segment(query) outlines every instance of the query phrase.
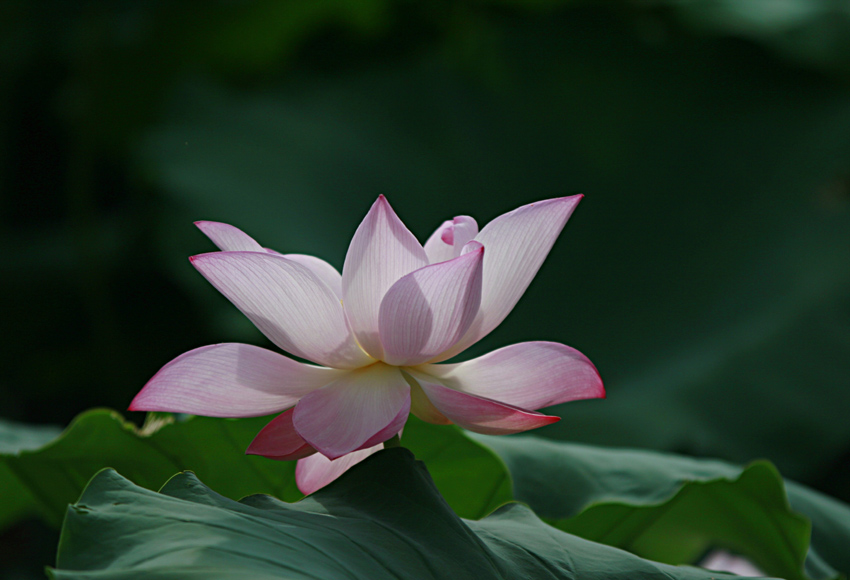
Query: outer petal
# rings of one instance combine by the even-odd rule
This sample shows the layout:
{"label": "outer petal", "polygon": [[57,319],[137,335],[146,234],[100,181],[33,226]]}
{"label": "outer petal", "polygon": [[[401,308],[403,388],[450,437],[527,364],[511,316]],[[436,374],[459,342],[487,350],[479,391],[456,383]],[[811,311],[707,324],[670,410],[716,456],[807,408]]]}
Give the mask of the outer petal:
{"label": "outer petal", "polygon": [[292,419],[293,409],[289,409],[274,419],[261,430],[246,450],[246,454],[260,455],[268,458],[280,460],[297,460],[315,454],[316,450],[305,441],[294,429]]}
{"label": "outer petal", "polygon": [[453,220],[444,222],[431,236],[427,241],[424,247],[426,253],[431,264],[442,262],[459,256],[464,245],[473,239],[478,233],[477,222],[470,216],[457,216]]}
{"label": "outer petal", "polygon": [[294,411],[293,420],[295,428],[304,439],[320,452],[332,460],[352,451],[377,444],[379,433],[385,440],[401,430],[410,408],[410,388],[398,369],[381,363],[377,363],[369,367],[352,371],[332,383],[312,392],[300,400]]}
{"label": "outer petal", "polygon": [[336,479],[354,465],[383,448],[383,443],[375,446],[352,452],[333,461],[318,453],[307,458],[299,460],[296,467],[296,482],[299,489],[305,494],[310,494],[320,489]]}
{"label": "outer petal", "polygon": [[464,337],[450,350],[436,358],[433,362],[445,360],[461,352],[491,332],[509,314],[536,274],[568,219],[583,196],[576,195],[533,203],[519,208],[496,218],[486,226],[474,239],[487,247],[487,255],[485,259],[481,306],[478,315]]}
{"label": "outer petal", "polygon": [[379,320],[380,338],[384,353],[383,360],[391,365],[404,366],[424,363],[449,348],[466,332],[478,311],[481,299],[482,267],[484,248],[479,244],[472,242],[478,247],[461,256],[448,261],[426,266],[403,277],[388,290],[381,304]]}
{"label": "outer petal", "polygon": [[381,359],[383,354],[379,337],[379,308],[385,293],[401,277],[428,264],[428,259],[423,248],[394,212],[384,197],[380,195],[356,231],[349,247],[343,268],[342,283],[345,310],[352,328],[361,346],[374,358]]}
{"label": "outer petal", "polygon": [[573,400],[606,397],[602,381],[597,370],[590,360],[577,350],[561,344],[541,341],[516,344],[502,348],[475,359],[456,364],[435,364],[421,365],[418,369],[439,379],[441,383],[460,391],[501,401],[519,407],[533,410]]}
{"label": "outer petal", "polygon": [[199,221],[194,223],[221,251],[250,251],[278,255],[299,263],[306,267],[331,288],[338,298],[342,299],[341,284],[341,276],[335,268],[322,259],[312,256],[300,254],[281,254],[275,251],[264,248],[247,234],[235,227],[224,223],[207,221]]}
{"label": "outer petal", "polygon": [[440,425],[452,424],[452,421],[445,417],[433,404],[417,381],[411,377],[408,373],[403,372],[407,377],[411,390],[411,407],[410,412],[420,419],[429,423]]}
{"label": "outer petal", "polygon": [[545,415],[452,389],[443,385],[434,377],[410,370],[410,374],[414,377],[433,404],[443,415],[459,426],[472,431],[485,434],[498,435],[518,433],[537,428],[559,421],[559,417]]}
{"label": "outer petal", "polygon": [[208,221],[199,221],[194,223],[221,251],[241,251],[266,252],[263,247],[247,234],[235,227],[224,223]]}
{"label": "outer petal", "polygon": [[302,396],[339,378],[346,371],[317,367],[297,362],[274,352],[248,344],[227,343],[202,347],[185,353],[165,365],[134,398],[129,409],[135,411],[156,411],[177,412],[218,417],[246,417],[267,415],[293,406]]}
{"label": "outer petal", "polygon": [[217,252],[192,257],[191,262],[210,282],[232,302],[277,346],[293,354],[327,366],[338,368],[355,368],[374,362],[358,346],[347,324],[342,307],[337,297],[319,278],[303,265],[278,255],[250,252]]}

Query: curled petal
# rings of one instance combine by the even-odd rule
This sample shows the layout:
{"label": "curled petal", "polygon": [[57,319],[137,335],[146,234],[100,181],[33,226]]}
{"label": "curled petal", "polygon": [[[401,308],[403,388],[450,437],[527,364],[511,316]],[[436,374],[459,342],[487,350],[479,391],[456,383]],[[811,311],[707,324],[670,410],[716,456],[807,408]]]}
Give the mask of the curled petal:
{"label": "curled petal", "polygon": [[274,419],[261,430],[246,450],[246,454],[258,455],[277,460],[297,460],[315,454],[316,450],[305,441],[294,429],[292,419],[293,409],[289,409]]}
{"label": "curled petal", "polygon": [[379,322],[380,338],[384,353],[384,361],[391,365],[404,366],[424,363],[449,348],[466,332],[478,311],[481,299],[482,267],[484,248],[476,242],[472,242],[476,247],[462,256],[448,261],[426,266],[403,277],[388,290],[381,304]]}
{"label": "curled petal", "polygon": [[185,353],[165,365],[145,386],[132,402],[128,410],[176,412],[217,417],[247,417],[267,415],[291,407],[304,395],[339,378],[345,372],[300,363],[268,350],[247,344],[227,343],[202,347]]}
{"label": "curled petal", "polygon": [[235,305],[277,346],[297,356],[334,368],[356,368],[374,362],[357,344],[349,328],[339,298],[314,273],[301,264],[275,254],[248,252],[217,252],[192,257],[191,262],[207,279]]}
{"label": "curled petal", "polygon": [[304,459],[299,460],[296,467],[296,483],[300,491],[305,494],[310,494],[320,489],[336,479],[354,465],[383,448],[383,443],[374,446],[353,452],[333,460],[329,459],[323,455],[318,453]]}
{"label": "curled petal", "polygon": [[370,355],[377,359],[382,358],[383,354],[379,337],[379,313],[381,302],[387,290],[402,277],[428,264],[428,259],[423,248],[394,212],[385,198],[380,195],[354,234],[345,259],[342,276],[342,290],[346,314],[359,343]]}
{"label": "curled petal", "polygon": [[434,264],[454,258],[454,250],[453,241],[444,241],[443,234],[453,228],[453,220],[448,220],[441,224],[428,239],[424,245],[424,249],[428,258],[430,264]]}
{"label": "curled petal", "polygon": [[221,251],[249,251],[265,253],[266,251],[263,247],[247,234],[235,227],[224,223],[209,221],[199,221],[194,223]]}
{"label": "curled petal", "polygon": [[537,428],[559,421],[559,417],[545,415],[513,406],[486,398],[461,392],[443,385],[434,377],[410,370],[410,374],[414,377],[435,407],[447,418],[459,426],[474,432],[493,435],[513,434]]}
{"label": "curled petal", "polygon": [[334,382],[312,392],[301,399],[295,408],[293,415],[294,427],[303,438],[316,449],[330,459],[335,459],[352,451],[377,444],[400,431],[408,415],[410,406],[410,388],[398,368],[375,362],[372,366],[351,371]]}
{"label": "curled petal", "polygon": [[437,378],[445,385],[460,391],[497,400],[519,407],[533,410],[574,400],[605,397],[604,386],[597,370],[588,358],[575,349],[558,343],[538,341],[510,345],[469,361],[455,364],[430,364],[417,367],[423,372]]}
{"label": "curled petal", "polygon": [[455,345],[432,362],[446,360],[461,352],[488,334],[501,323],[514,307],[536,274],[564,226],[583,196],[577,195],[533,203],[499,216],[484,227],[474,239],[487,247],[487,254],[484,261],[481,306],[478,314],[466,334]]}
{"label": "curled petal", "polygon": [[477,223],[471,216],[457,216],[452,220],[444,222],[431,236],[427,241],[424,247],[426,253],[431,264],[442,262],[459,256],[464,245],[476,237],[478,233]]}

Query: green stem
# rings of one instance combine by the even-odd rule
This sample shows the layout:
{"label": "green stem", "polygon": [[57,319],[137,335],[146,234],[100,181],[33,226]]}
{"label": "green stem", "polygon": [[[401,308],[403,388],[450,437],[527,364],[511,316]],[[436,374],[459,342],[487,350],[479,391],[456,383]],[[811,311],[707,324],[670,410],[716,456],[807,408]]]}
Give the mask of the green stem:
{"label": "green stem", "polygon": [[398,433],[388,440],[384,442],[384,448],[386,449],[396,447],[401,447],[400,438]]}

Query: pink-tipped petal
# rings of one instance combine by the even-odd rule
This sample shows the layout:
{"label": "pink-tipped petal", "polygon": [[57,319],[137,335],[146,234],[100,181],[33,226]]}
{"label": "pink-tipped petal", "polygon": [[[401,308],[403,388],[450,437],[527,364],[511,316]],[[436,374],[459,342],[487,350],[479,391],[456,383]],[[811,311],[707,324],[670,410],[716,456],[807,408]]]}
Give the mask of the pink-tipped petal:
{"label": "pink-tipped petal", "polygon": [[342,279],[340,273],[329,263],[319,258],[313,256],[301,254],[282,254],[283,257],[296,262],[304,266],[310,270],[332,290],[338,299],[342,300]]}
{"label": "pink-tipped petal", "polygon": [[482,397],[461,392],[443,385],[435,378],[416,371],[410,371],[434,405],[442,414],[460,427],[482,434],[499,435],[519,433],[547,425],[559,421],[559,417],[545,415]]}
{"label": "pink-tipped petal", "polygon": [[361,346],[376,359],[382,358],[383,354],[379,337],[379,311],[382,299],[389,288],[402,277],[428,264],[428,259],[423,248],[394,212],[385,198],[380,195],[354,234],[345,259],[342,276],[342,285],[345,310],[352,328]]}
{"label": "pink-tipped petal", "polygon": [[305,266],[281,256],[268,253],[242,252],[217,252],[192,257],[191,262],[211,283],[235,305],[273,342],[283,350],[323,365],[336,368],[355,368],[370,364],[372,360],[357,344],[348,326],[340,301],[330,288]]}
{"label": "pink-tipped petal", "polygon": [[265,253],[265,249],[251,237],[236,227],[224,223],[209,221],[199,221],[194,223],[221,251],[249,251]]}
{"label": "pink-tipped petal", "polygon": [[296,467],[296,483],[300,491],[305,494],[311,494],[332,482],[353,466],[383,448],[383,443],[366,449],[358,450],[338,458],[333,461],[318,453],[307,458],[299,460]]}
{"label": "pink-tipped petal", "polygon": [[486,225],[474,239],[488,248],[483,267],[482,297],[480,310],[469,330],[453,347],[432,362],[437,362],[448,359],[464,350],[488,334],[502,322],[519,300],[539,269],[564,226],[581,199],[581,194],[568,197],[546,200],[526,205],[498,217]]}
{"label": "pink-tipped petal", "polygon": [[403,277],[387,291],[380,308],[379,323],[380,339],[384,354],[383,360],[389,364],[400,366],[417,365],[428,361],[452,346],[468,329],[478,311],[481,299],[482,267],[484,248],[476,242],[472,242],[477,247],[462,256],[448,261],[426,266]]}
{"label": "pink-tipped petal", "polygon": [[569,401],[593,398],[605,398],[603,383],[596,368],[587,357],[575,349],[558,343],[540,341],[515,344],[497,350],[475,359],[456,364],[431,364],[419,366],[419,370],[439,379],[441,383],[460,391],[501,401],[519,407],[533,410]]}
{"label": "pink-tipped petal", "polygon": [[[453,221],[449,220],[442,223],[426,241],[424,248],[430,264],[436,264],[454,258],[453,233]],[[443,237],[450,233],[452,234],[451,238],[448,242]]]}
{"label": "pink-tipped petal", "polygon": [[456,216],[453,221],[452,235],[453,247],[453,257],[461,256],[461,251],[465,245],[476,237],[479,232],[477,222],[471,216]]}
{"label": "pink-tipped petal", "polygon": [[218,222],[204,221],[199,221],[194,223],[221,251],[249,251],[272,254],[283,257],[301,264],[313,272],[317,277],[328,285],[338,298],[342,299],[341,282],[341,275],[334,267],[324,260],[313,256],[301,254],[282,254],[274,250],[264,248],[252,238],[234,226]]}
{"label": "pink-tipped petal", "polygon": [[430,263],[434,264],[455,258],[459,256],[464,245],[473,239],[478,233],[477,223],[471,216],[457,216],[452,220],[444,222],[430,237],[426,242],[424,248]]}
{"label": "pink-tipped petal", "polygon": [[267,415],[291,407],[304,395],[338,379],[346,371],[317,367],[297,362],[274,352],[247,344],[228,343],[201,347],[185,353],[168,363],[144,386],[131,403],[129,410],[175,412],[217,417],[247,417]]}
{"label": "pink-tipped petal", "polygon": [[336,381],[310,393],[300,400],[293,413],[293,422],[296,430],[312,446],[330,459],[334,459],[364,446],[367,442],[373,445],[378,443],[374,437],[380,433],[389,438],[401,429],[410,407],[410,388],[398,369],[381,363],[377,363],[369,367],[352,371]]}
{"label": "pink-tipped petal", "polygon": [[258,455],[277,460],[298,460],[316,453],[315,449],[311,446],[295,431],[292,421],[293,409],[289,409],[268,423],[258,434],[246,450],[246,454]]}

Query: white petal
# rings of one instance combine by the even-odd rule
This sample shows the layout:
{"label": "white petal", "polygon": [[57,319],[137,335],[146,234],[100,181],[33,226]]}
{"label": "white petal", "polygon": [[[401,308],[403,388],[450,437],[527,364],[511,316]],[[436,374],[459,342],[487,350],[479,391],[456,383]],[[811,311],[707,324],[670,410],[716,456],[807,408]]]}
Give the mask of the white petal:
{"label": "white petal", "polygon": [[385,447],[381,444],[347,454],[332,461],[320,453],[299,460],[296,467],[296,482],[300,491],[305,494],[311,494],[325,486],[336,479],[353,466]]}
{"label": "white petal", "polygon": [[334,382],[312,392],[299,401],[293,414],[293,423],[296,430],[310,445],[329,458],[334,459],[358,449],[375,445],[382,442],[401,430],[407,418],[410,406],[410,388],[398,368],[379,363],[365,368],[351,371]]}
{"label": "white petal", "polygon": [[435,264],[454,258],[454,247],[452,241],[446,242],[443,238],[443,233],[453,228],[453,221],[449,220],[442,223],[428,239],[425,244],[424,248],[430,264]]}
{"label": "white petal", "polygon": [[227,343],[202,347],[185,353],[165,365],[145,386],[130,405],[130,410],[176,412],[218,417],[246,417],[267,415],[293,406],[304,395],[339,378],[346,371],[317,367],[297,362],[277,353],[258,347],[245,344]]}
{"label": "white petal", "polygon": [[533,410],[573,400],[605,397],[605,391],[600,377],[594,365],[582,353],[568,346],[550,342],[526,342],[505,347],[475,359],[456,364],[432,364],[422,365],[416,368],[429,375],[439,378],[441,383],[456,390],[504,402],[517,407]]}
{"label": "white petal", "polygon": [[343,310],[338,298],[314,273],[299,263],[274,254],[249,252],[218,252],[191,257],[192,264],[221,292],[232,302],[275,344],[288,352],[326,366],[337,368],[356,368],[374,362],[358,346],[347,324]]}
{"label": "white petal", "polygon": [[199,221],[194,223],[221,251],[243,251],[266,252],[264,248],[251,237],[236,227],[224,223],[208,221]]}
{"label": "white petal", "polygon": [[482,273],[482,262],[485,251],[481,245],[473,242],[478,248],[458,258],[424,267],[403,277],[388,290],[381,305],[379,324],[381,341],[384,353],[383,360],[389,364],[399,366],[417,365],[427,361],[449,348],[466,332],[479,309],[481,293]]}
{"label": "white petal", "polygon": [[478,234],[477,222],[471,216],[457,216],[453,220],[444,222],[431,236],[427,241],[424,247],[426,253],[431,264],[442,262],[460,256],[462,248]]}
{"label": "white petal", "polygon": [[316,276],[328,285],[338,298],[342,299],[341,280],[341,275],[334,267],[324,260],[313,256],[301,254],[282,254],[274,250],[264,248],[252,238],[234,226],[218,222],[199,221],[194,224],[205,234],[223,251],[251,251],[265,253],[269,253],[283,257],[299,263],[311,270]]}
{"label": "white petal", "polygon": [[479,232],[477,223],[471,216],[456,216],[453,221],[452,235],[453,257],[461,256],[461,252],[465,245],[476,237]]}
{"label": "white petal", "polygon": [[538,428],[559,421],[559,417],[546,415],[520,408],[487,398],[462,392],[445,386],[436,378],[408,368],[409,374],[415,378],[428,398],[441,415],[463,428],[479,433],[494,435],[514,434]]}
{"label": "white petal", "polygon": [[474,239],[487,247],[483,268],[482,298],[479,313],[464,337],[453,347],[433,361],[445,360],[461,352],[491,332],[510,312],[528,287],[582,196],[576,195],[533,203],[504,214],[491,221]]}
{"label": "white petal", "polygon": [[341,301],[342,298],[342,279],[340,273],[329,263],[319,258],[313,256],[300,254],[282,254],[283,257],[296,262],[308,268],[321,280],[328,285],[328,286]]}
{"label": "white petal", "polygon": [[428,259],[421,245],[396,215],[384,197],[380,195],[354,234],[343,266],[342,283],[345,311],[352,328],[361,346],[376,359],[380,359],[383,354],[379,337],[379,308],[385,293],[401,277],[428,264]]}

